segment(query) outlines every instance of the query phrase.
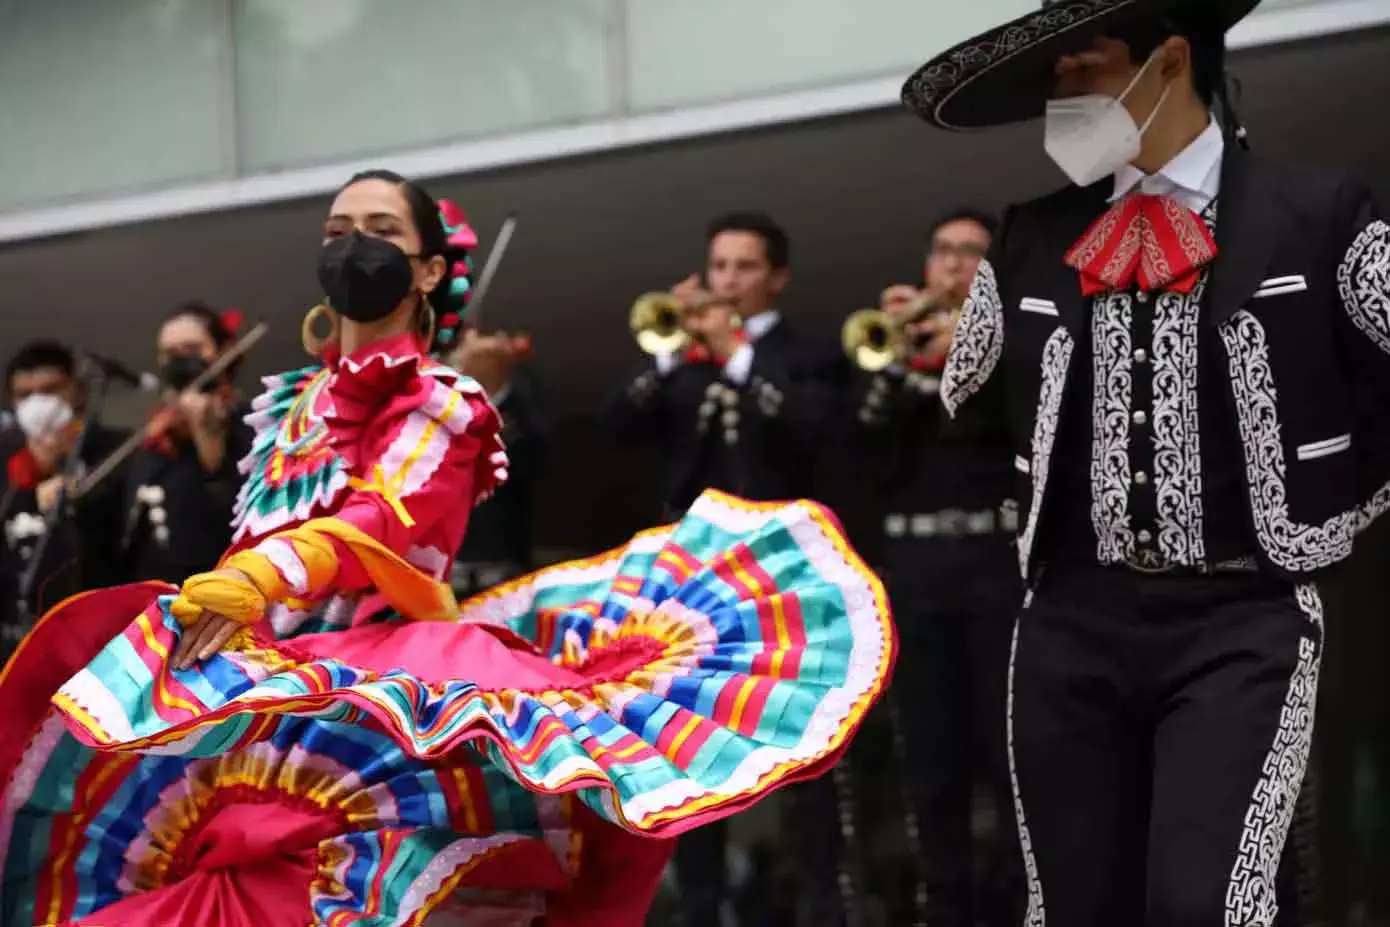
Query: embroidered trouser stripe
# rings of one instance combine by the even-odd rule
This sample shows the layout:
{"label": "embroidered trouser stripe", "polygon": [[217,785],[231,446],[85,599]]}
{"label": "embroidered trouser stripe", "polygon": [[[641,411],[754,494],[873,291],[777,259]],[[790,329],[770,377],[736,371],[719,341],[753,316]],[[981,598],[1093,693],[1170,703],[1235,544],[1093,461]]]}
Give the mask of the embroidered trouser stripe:
{"label": "embroidered trouser stripe", "polygon": [[[1020,788],[1014,745],[1014,677],[1018,650],[1020,619],[1015,625],[1012,639],[1008,677],[1008,691],[1006,707],[1006,737],[1010,778],[1013,793],[1015,814],[1020,846],[1023,856],[1027,889],[1027,907],[1023,927],[1044,927],[1045,919],[1043,894]],[[1026,614],[1031,601],[1032,595],[1031,590],[1025,598],[1023,609]]]}
{"label": "embroidered trouser stripe", "polygon": [[1295,813],[1299,793],[1309,762],[1314,727],[1324,621],[1321,599],[1315,587],[1309,584],[1296,589],[1296,600],[1318,636],[1299,639],[1298,661],[1293,673],[1273,741],[1251,799],[1227,893],[1226,927],[1270,927],[1277,916],[1276,879],[1281,857]]}

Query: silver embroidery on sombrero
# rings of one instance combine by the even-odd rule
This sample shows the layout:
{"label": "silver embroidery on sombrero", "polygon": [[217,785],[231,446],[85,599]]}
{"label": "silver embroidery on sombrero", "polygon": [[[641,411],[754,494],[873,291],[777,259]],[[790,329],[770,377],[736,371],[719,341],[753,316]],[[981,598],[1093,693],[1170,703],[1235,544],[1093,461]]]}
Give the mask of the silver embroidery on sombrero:
{"label": "silver embroidery on sombrero", "polygon": [[1100,15],[1130,4],[1134,0],[1057,0],[1011,28],[992,32],[979,40],[960,46],[912,76],[904,87],[902,97],[904,103],[921,113],[937,110],[956,92],[976,77],[1002,62],[1026,50],[1049,36],[1079,27]]}

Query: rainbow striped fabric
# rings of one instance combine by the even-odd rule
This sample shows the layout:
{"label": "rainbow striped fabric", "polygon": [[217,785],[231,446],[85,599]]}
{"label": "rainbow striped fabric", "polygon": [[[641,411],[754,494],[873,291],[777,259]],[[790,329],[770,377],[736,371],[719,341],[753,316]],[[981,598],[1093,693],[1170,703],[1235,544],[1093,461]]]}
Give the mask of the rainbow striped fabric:
{"label": "rainbow striped fabric", "polygon": [[[643,533],[618,551],[540,572],[462,604],[459,624],[397,624],[405,632],[453,637],[483,633],[554,673],[516,688],[471,680],[465,666],[453,678],[423,677],[407,667],[372,670],[266,639],[224,653],[189,671],[172,672],[166,660],[179,632],[162,599],[143,612],[60,687],[12,769],[0,766],[6,789],[0,811],[3,923],[64,923],[140,893],[158,893],[197,875],[189,843],[207,827],[226,827],[217,810],[254,801],[296,809],[311,820],[309,902],[316,925],[413,923],[459,885],[491,890],[489,867],[510,852],[539,896],[561,892],[580,866],[575,820],[581,813],[633,834],[663,838],[739,810],[781,784],[820,772],[833,762],[887,681],[896,647],[885,593],[823,508],[807,502],[759,505],[708,492],[677,525]],[[27,645],[0,681],[0,694],[24,681]]]}
{"label": "rainbow striped fabric", "polygon": [[322,390],[326,389],[332,371],[317,365],[263,378],[264,390],[255,400],[245,422],[256,431],[252,449],[238,465],[246,478],[236,501],[234,523],[237,527],[237,539],[260,536],[285,525],[305,520],[317,510],[324,510],[349,483],[348,467],[325,439],[328,430],[321,420],[310,414]]}

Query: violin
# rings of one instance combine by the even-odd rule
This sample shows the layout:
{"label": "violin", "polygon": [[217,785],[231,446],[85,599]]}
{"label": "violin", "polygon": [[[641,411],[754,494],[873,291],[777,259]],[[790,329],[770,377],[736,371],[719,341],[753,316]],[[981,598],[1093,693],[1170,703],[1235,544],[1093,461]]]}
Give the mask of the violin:
{"label": "violin", "polygon": [[[178,439],[187,437],[191,431],[176,399],[159,407],[150,417],[143,431],[144,437],[142,447],[173,457],[177,452],[176,443]],[[223,381],[203,391],[219,397],[225,402],[229,403],[235,399],[235,390],[229,382]]]}
{"label": "violin", "polygon": [[[175,404],[167,404],[156,411],[145,428],[135,433],[77,483],[74,496],[84,495],[113,472],[139,448],[149,446],[146,442],[163,440],[170,441],[178,428],[182,427],[182,416]],[[186,389],[190,391],[201,391],[220,380],[228,369],[268,333],[269,324],[260,322],[230,346],[201,372]]]}

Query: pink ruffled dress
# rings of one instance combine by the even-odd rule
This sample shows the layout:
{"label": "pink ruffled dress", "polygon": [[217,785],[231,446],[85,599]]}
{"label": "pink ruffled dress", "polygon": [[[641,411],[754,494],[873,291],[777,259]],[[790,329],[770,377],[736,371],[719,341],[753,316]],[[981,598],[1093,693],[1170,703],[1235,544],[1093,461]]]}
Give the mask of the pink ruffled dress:
{"label": "pink ruffled dress", "polygon": [[419,924],[429,915],[468,924],[640,925],[677,834],[746,807],[780,785],[827,770],[887,682],[896,648],[886,596],[827,510],[808,502],[757,505],[711,492],[675,524],[643,533],[619,550],[531,575],[458,606],[457,621],[418,621],[393,609],[352,546],[335,542],[333,576],[315,580],[286,534],[311,519],[334,518],[379,541],[422,574],[443,581],[474,504],[507,476],[497,414],[472,380],[423,357],[413,337],[405,336],[317,367],[269,378],[249,420],[258,430],[237,512],[235,549],[263,553],[291,590],[245,641],[187,671],[172,670],[168,658],[182,630],[169,611],[175,589],[151,582],[78,596],[44,617],[0,678],[0,923],[117,927],[190,924],[236,927]]}

